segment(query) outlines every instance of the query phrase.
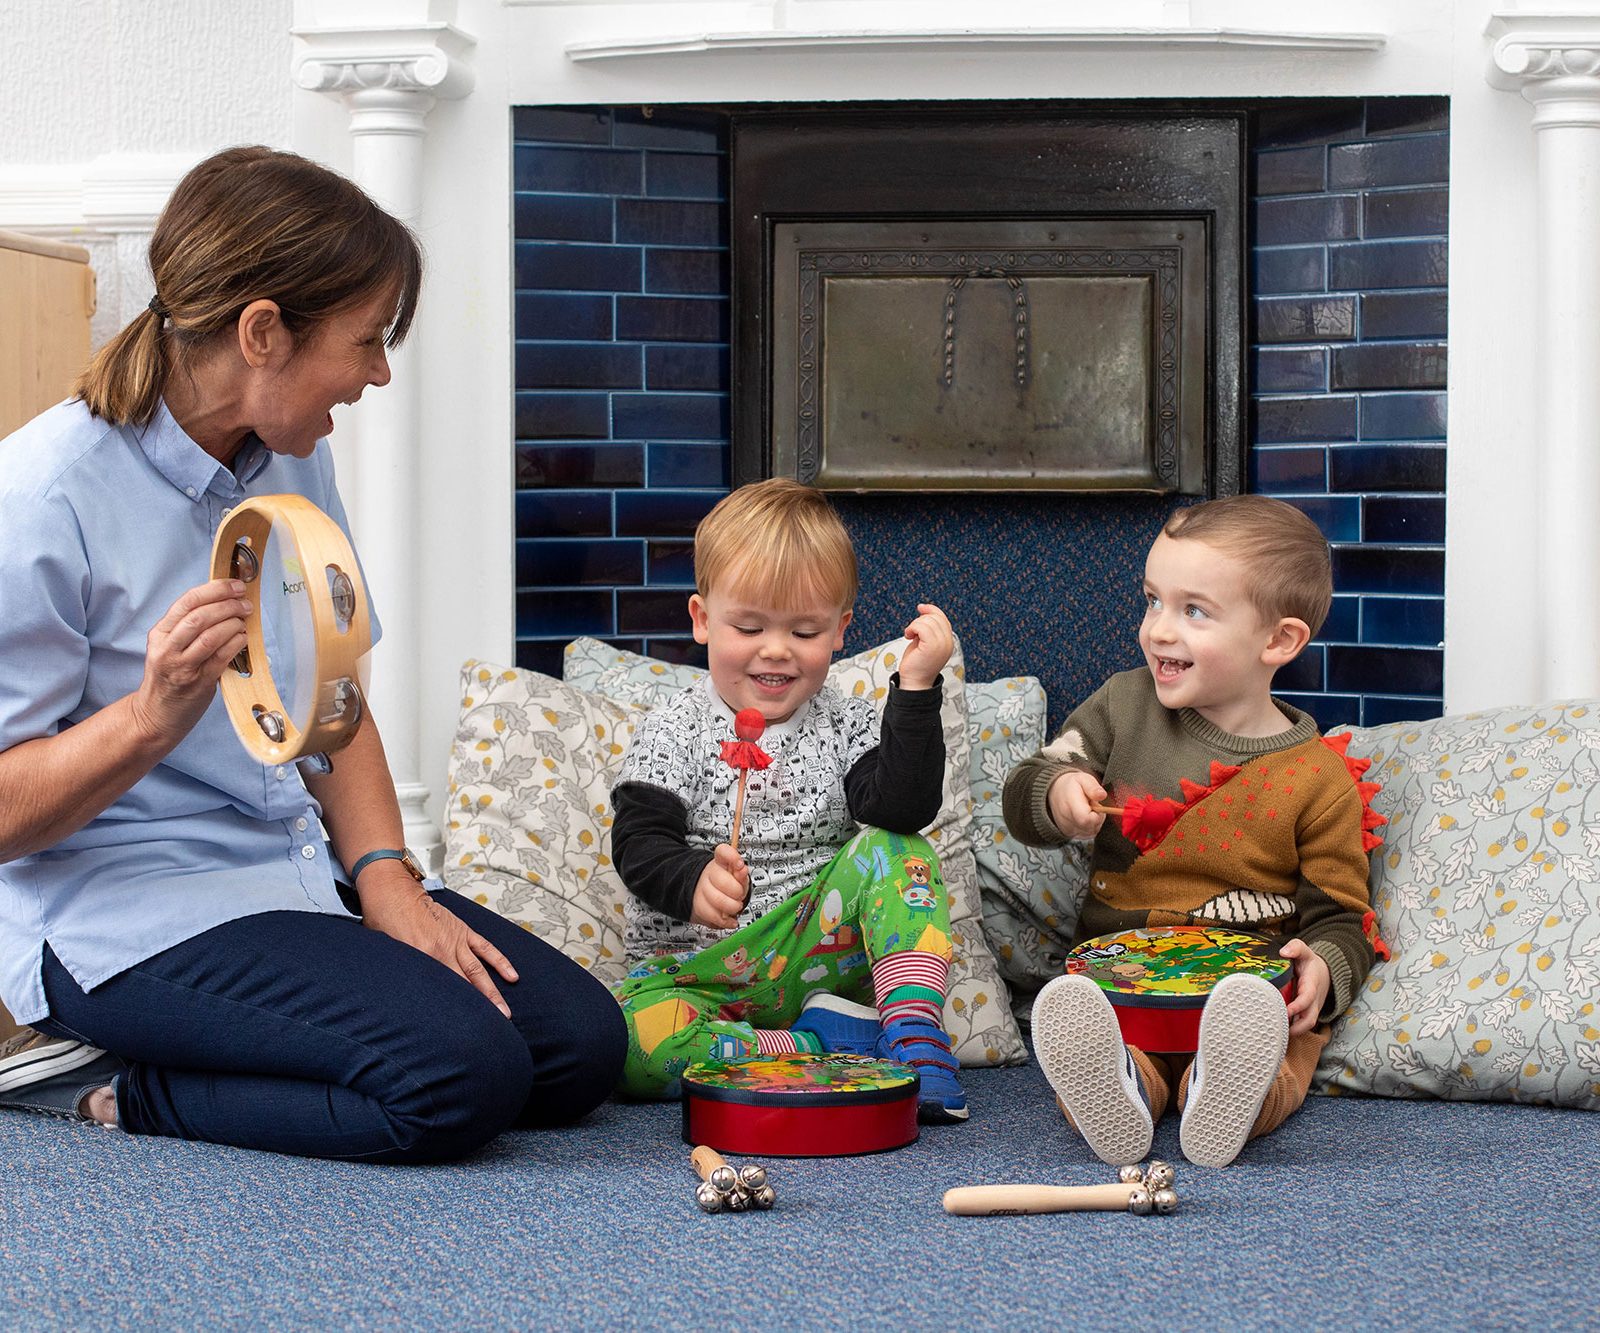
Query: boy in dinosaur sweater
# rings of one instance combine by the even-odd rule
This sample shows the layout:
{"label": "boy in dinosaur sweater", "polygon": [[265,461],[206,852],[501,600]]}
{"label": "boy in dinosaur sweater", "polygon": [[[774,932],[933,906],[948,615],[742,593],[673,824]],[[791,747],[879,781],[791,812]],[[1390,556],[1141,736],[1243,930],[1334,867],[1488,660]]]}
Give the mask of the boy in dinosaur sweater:
{"label": "boy in dinosaur sweater", "polygon": [[[1175,1094],[1183,1153],[1191,1161],[1220,1167],[1232,1161],[1247,1139],[1271,1132],[1303,1103],[1332,1019],[1346,1010],[1380,948],[1369,907],[1367,851],[1378,843],[1364,763],[1345,758],[1344,739],[1323,740],[1310,716],[1270,695],[1271,681],[1320,628],[1333,596],[1328,545],[1310,519],[1282,501],[1246,494],[1178,510],[1155,538],[1144,572],[1145,613],[1138,637],[1148,666],[1114,676],[1070,716],[1059,736],[1011,772],[1004,789],[1005,819],[1014,836],[1031,845],[1094,837],[1094,859],[1076,940],[1136,927],[1218,923],[1268,935],[1294,967],[1294,996],[1289,1003],[1264,979],[1239,973],[1225,978],[1206,1000],[1195,1056],[1160,1056],[1123,1045],[1114,1011],[1096,983],[1081,974],[1054,978],[1041,990],[1032,1012],[1035,1052],[1069,1119],[1101,1159],[1114,1164],[1136,1163],[1149,1152],[1155,1122]],[[1130,796],[1172,798],[1183,807],[1169,830],[1142,852],[1093,804],[1109,800],[1117,806]]]}

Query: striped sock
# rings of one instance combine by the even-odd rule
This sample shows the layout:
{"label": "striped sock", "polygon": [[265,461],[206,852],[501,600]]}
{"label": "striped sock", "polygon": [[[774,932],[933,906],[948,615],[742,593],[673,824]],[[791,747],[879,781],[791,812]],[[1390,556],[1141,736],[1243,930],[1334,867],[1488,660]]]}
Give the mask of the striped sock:
{"label": "striped sock", "polygon": [[948,978],[949,962],[935,954],[910,950],[883,955],[873,963],[872,972],[875,998],[881,1021],[885,1026],[898,1019],[913,1018],[926,1022],[938,1030],[943,1028],[943,1008]]}
{"label": "striped sock", "polygon": [[764,1055],[787,1053],[822,1053],[822,1045],[814,1033],[803,1031],[758,1029],[754,1030],[758,1053]]}

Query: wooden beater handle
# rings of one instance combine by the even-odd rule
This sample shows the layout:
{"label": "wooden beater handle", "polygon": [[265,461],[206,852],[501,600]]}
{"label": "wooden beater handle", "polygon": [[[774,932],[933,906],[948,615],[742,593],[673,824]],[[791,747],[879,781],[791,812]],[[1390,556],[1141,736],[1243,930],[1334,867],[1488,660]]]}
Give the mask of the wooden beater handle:
{"label": "wooden beater handle", "polygon": [[694,1147],[690,1155],[691,1163],[702,1180],[709,1181],[711,1174],[716,1168],[729,1165],[721,1155],[709,1146],[702,1145]]}
{"label": "wooden beater handle", "polygon": [[1089,802],[1092,811],[1103,815],[1121,817],[1124,813],[1124,808],[1107,805],[1096,801]]}
{"label": "wooden beater handle", "polygon": [[953,1188],[944,1192],[943,1205],[947,1213],[970,1216],[994,1216],[1049,1213],[1067,1211],[1128,1211],[1130,1193],[1141,1186],[1119,1183],[1087,1186],[1054,1186],[1035,1184],[973,1186]]}

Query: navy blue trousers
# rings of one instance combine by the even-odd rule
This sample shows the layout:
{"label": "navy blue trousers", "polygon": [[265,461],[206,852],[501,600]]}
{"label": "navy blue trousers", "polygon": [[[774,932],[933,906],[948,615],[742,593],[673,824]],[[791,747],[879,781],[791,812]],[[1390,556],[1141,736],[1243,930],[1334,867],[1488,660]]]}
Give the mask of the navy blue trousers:
{"label": "navy blue trousers", "polygon": [[130,1064],[118,1083],[118,1117],[125,1130],[309,1156],[383,1163],[445,1161],[471,1153],[509,1127],[553,1127],[581,1117],[609,1096],[620,1076],[626,1051],[626,1027],[617,1001],[587,971],[512,922],[450,891],[431,896],[502,950],[520,975],[516,984],[494,978],[514,1017],[509,1021],[479,991],[438,961],[355,920],[307,912],[269,912],[226,923],[144,961],[86,993],[46,948],[43,976],[51,1016],[34,1026],[106,1049]]}

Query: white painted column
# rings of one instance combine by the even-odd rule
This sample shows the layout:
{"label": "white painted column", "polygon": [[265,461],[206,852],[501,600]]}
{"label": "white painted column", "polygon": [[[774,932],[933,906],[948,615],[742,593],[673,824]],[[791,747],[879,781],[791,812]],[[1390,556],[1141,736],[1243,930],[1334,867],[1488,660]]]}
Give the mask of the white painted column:
{"label": "white painted column", "polygon": [[1487,29],[1494,41],[1489,79],[1494,86],[1519,92],[1532,105],[1538,172],[1536,383],[1532,386],[1539,513],[1535,587],[1542,681],[1533,698],[1550,699],[1600,696],[1600,6],[1589,13],[1499,13]]}
{"label": "white painted column", "polygon": [[[383,628],[383,637],[374,654],[370,695],[399,795],[407,842],[433,871],[438,869],[442,853],[441,831],[428,812],[429,790],[422,778],[422,627],[427,621],[419,562],[424,520],[419,491],[422,375],[412,359],[409,342],[391,354],[392,383],[381,389],[369,389],[349,415],[355,428],[356,448],[343,455],[354,464],[341,470],[341,489]],[[422,146],[426,118],[438,97],[462,97],[472,90],[473,71],[462,58],[472,41],[447,23],[427,22],[408,26],[373,28],[296,28],[293,34],[305,44],[294,60],[294,78],[301,88],[338,97],[350,114],[354,179],[391,213],[414,226],[423,209]]]}

